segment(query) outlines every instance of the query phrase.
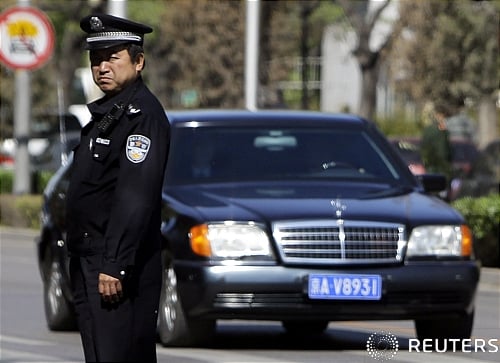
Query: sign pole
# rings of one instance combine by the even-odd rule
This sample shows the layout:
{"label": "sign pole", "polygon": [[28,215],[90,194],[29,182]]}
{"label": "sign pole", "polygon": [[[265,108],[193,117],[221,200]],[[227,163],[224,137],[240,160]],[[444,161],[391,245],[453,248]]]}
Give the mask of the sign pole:
{"label": "sign pole", "polygon": [[7,9],[0,14],[0,61],[10,68],[15,69],[15,96],[13,117],[14,121],[14,139],[16,140],[13,194],[26,194],[32,192],[30,156],[29,152],[30,126],[32,102],[31,85],[31,70],[41,67],[51,57],[54,46],[54,30],[48,17],[42,12],[36,8],[29,6],[31,0],[18,0],[18,6]]}
{"label": "sign pole", "polygon": [[[17,142],[17,146],[15,156],[15,164],[13,186],[13,194],[27,194],[31,192],[31,168],[28,144],[30,137],[30,128],[29,123],[31,116],[31,75],[27,69],[17,69],[15,72],[15,88],[14,117],[14,138]],[[18,6],[30,6],[30,0],[18,0]]]}
{"label": "sign pole", "polygon": [[28,148],[28,143],[30,136],[30,130],[29,121],[31,117],[31,89],[30,85],[31,77],[29,71],[20,69],[15,71],[15,89],[14,118],[14,137],[17,143],[15,158],[15,164],[13,190],[13,194],[26,194],[31,192],[30,174],[31,170],[30,160]]}

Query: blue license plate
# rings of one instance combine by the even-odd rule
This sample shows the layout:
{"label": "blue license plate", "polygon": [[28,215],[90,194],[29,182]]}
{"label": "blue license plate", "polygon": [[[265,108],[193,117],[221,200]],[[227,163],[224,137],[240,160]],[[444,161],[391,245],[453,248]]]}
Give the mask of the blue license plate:
{"label": "blue license plate", "polygon": [[348,300],[352,299],[361,300],[381,300],[382,280],[380,275],[343,274],[309,274],[308,291],[308,295],[310,299],[343,299]]}

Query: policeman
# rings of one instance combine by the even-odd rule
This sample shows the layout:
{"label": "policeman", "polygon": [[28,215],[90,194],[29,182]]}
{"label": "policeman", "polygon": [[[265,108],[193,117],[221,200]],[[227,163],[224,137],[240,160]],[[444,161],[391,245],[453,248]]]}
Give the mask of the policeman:
{"label": "policeman", "polygon": [[141,77],[145,64],[143,45],[144,34],[153,32],[150,27],[110,15],[98,14],[84,17],[79,24],[86,33],[93,80],[104,93],[102,98],[88,105],[92,119],[82,130],[80,143],[74,150],[72,174],[67,195],[67,216],[68,248],[70,255],[70,273],[74,297],[74,304],[86,361],[95,362],[156,361],[156,325],[162,275],[160,221],[162,183],[168,152],[170,134],[169,123],[161,104],[145,85]]}

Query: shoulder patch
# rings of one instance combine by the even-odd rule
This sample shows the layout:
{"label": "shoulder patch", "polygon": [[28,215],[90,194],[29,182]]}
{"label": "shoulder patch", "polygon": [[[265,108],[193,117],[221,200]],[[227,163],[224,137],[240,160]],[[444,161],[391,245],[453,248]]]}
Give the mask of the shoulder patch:
{"label": "shoulder patch", "polygon": [[148,137],[141,135],[131,135],[127,137],[126,149],[126,153],[127,159],[133,163],[139,163],[145,160],[151,145],[151,141]]}

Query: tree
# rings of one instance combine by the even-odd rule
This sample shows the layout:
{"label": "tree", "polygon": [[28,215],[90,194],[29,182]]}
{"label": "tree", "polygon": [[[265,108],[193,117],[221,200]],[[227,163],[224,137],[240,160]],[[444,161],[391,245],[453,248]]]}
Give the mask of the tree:
{"label": "tree", "polygon": [[499,70],[498,62],[499,2],[477,1],[437,1],[401,2],[400,13],[401,26],[406,29],[406,36],[399,41],[395,47],[399,75],[398,90],[407,94],[421,106],[430,101],[447,111],[448,115],[452,115],[465,108],[467,104],[477,105],[479,120],[480,142],[482,146],[497,136],[497,117],[495,107],[495,94],[498,88]]}
{"label": "tree", "polygon": [[[312,0],[301,0],[299,1],[262,1],[261,47],[260,82],[264,88],[269,88],[276,93],[282,91],[288,95],[288,105],[294,108],[313,109],[319,102],[319,94],[317,89],[315,94],[310,90],[309,81],[316,81],[320,79],[311,79],[311,71],[314,67],[308,67],[308,57],[321,57],[321,43],[325,26],[341,19],[343,15],[341,8],[332,1]],[[271,105],[278,100],[271,94],[271,99],[266,102]],[[301,85],[299,90],[294,88],[298,80]],[[301,59],[301,67],[297,67],[297,59]]]}
{"label": "tree", "polygon": [[156,66],[161,67],[159,79],[159,97],[167,108],[179,104],[178,99],[188,92],[195,92],[198,101],[192,106],[207,107],[237,107],[243,105],[243,63],[244,45],[244,3],[237,1],[215,1],[175,0],[164,3],[163,19],[160,28],[161,38],[153,51],[154,57],[157,61]]}
{"label": "tree", "polygon": [[383,12],[389,5],[391,1],[386,0],[373,10],[370,10],[369,1],[336,0],[344,11],[351,28],[354,32],[357,38],[357,43],[352,53],[357,59],[361,73],[362,84],[361,87],[361,101],[358,112],[361,116],[369,119],[373,119],[375,114],[377,97],[376,89],[378,81],[380,66],[383,60],[384,51],[390,47],[393,41],[399,34],[399,29],[395,28],[388,32],[385,37],[377,46],[373,46],[371,41],[377,22],[381,21]]}

